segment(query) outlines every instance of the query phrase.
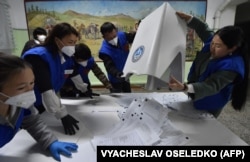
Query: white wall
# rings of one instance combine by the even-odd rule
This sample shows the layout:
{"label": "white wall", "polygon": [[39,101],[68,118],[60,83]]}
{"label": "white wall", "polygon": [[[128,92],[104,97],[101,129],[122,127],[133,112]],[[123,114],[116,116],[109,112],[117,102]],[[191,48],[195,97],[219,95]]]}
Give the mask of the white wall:
{"label": "white wall", "polygon": [[8,0],[8,2],[10,6],[10,12],[12,28],[17,29],[27,29],[27,24],[24,5],[24,0]]}
{"label": "white wall", "polygon": [[[216,22],[215,17],[216,17],[216,13],[219,13],[220,17],[218,17],[219,20],[217,28],[220,28],[227,25],[234,25],[235,19],[236,9],[237,5],[241,4],[248,1],[249,0],[207,0],[207,10],[206,21],[212,29],[214,27]],[[247,17],[248,17],[248,15],[244,15]]]}

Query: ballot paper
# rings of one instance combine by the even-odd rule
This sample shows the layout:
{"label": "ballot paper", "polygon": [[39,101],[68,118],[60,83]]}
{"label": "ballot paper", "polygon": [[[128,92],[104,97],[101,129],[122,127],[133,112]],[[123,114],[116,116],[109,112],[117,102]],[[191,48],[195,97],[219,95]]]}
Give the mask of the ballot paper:
{"label": "ballot paper", "polygon": [[189,137],[189,135],[184,134],[181,130],[177,129],[172,123],[171,120],[166,120],[163,125],[162,128],[162,132],[160,136],[160,141],[154,145],[186,145],[191,145],[195,144],[194,140]]}
{"label": "ballot paper", "polygon": [[193,101],[183,92],[172,92],[174,93],[168,92],[170,93],[152,93],[152,98],[153,98],[160,103],[166,108],[172,110],[171,114],[172,113],[174,113],[181,116],[194,119],[205,119],[207,120],[214,119],[214,116],[206,111],[200,110],[195,109],[193,105]]}
{"label": "ballot paper", "polygon": [[169,3],[165,2],[163,4],[143,19],[142,19],[129,53],[125,66],[123,70],[124,76],[127,78],[133,74],[138,75],[148,75],[149,79],[148,80],[145,88],[151,90],[157,89],[159,85],[168,86],[166,84],[169,80],[169,76],[172,75],[180,81],[184,81],[185,65],[186,34],[187,28],[186,23],[176,15],[176,11],[171,7]]}
{"label": "ballot paper", "polygon": [[167,104],[167,107],[175,111],[176,114],[179,115],[189,118],[196,119],[204,119],[208,120],[212,119],[213,120],[215,119],[213,115],[204,110],[199,110],[194,108],[193,103],[193,102],[190,98],[189,100],[183,101],[172,102]]}
{"label": "ballot paper", "polygon": [[154,99],[144,98],[135,98],[131,103],[125,110],[125,112],[120,116],[120,121],[111,129],[105,134],[95,136],[92,140],[93,147],[95,150],[97,145],[162,145],[160,144],[174,145],[178,142],[181,144],[187,143],[189,141],[187,136],[186,136],[179,130],[172,125],[168,119],[168,114],[171,110],[167,109],[160,103]]}

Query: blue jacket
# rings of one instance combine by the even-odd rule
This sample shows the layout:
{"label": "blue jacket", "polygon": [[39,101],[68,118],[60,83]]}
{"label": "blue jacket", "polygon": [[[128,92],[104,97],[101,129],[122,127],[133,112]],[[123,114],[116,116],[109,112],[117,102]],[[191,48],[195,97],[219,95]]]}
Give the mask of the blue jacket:
{"label": "blue jacket", "polygon": [[[91,85],[88,75],[91,69],[92,69],[95,62],[94,58],[92,57],[90,58],[89,58],[87,62],[87,66],[85,67],[77,63],[76,62],[77,70],[77,71],[80,75],[83,81],[89,85]],[[73,81],[69,78],[68,77],[65,84],[74,86],[74,85]]]}

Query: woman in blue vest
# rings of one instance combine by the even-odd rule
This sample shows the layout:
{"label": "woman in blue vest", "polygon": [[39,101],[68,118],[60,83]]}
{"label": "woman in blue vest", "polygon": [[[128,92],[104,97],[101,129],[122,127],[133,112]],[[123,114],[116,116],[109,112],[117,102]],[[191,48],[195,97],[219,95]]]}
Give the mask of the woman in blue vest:
{"label": "woman in blue vest", "polygon": [[131,43],[133,42],[136,32],[130,33],[129,33],[118,31],[114,24],[110,22],[107,22],[103,23],[100,29],[104,39],[102,43],[101,47],[99,51],[99,58],[102,59],[108,75],[109,80],[112,85],[113,89],[113,92],[121,92],[130,93],[131,91],[131,86],[129,80],[125,80],[125,79],[126,78],[122,77],[123,73],[123,69],[125,65],[129,52],[129,48]]}
{"label": "woman in blue vest", "polygon": [[208,25],[197,18],[180,12],[175,13],[181,18],[187,22],[188,27],[193,28],[204,43],[202,50],[197,55],[191,67],[187,80],[187,84],[183,84],[173,77],[170,78],[169,87],[173,90],[185,90],[193,100],[194,107],[200,110],[205,110],[218,117],[224,106],[231,100],[232,105],[235,110],[241,110],[245,103],[247,94],[249,67],[249,58],[246,43],[244,40],[243,30],[235,26],[225,26],[214,33],[211,29],[208,28]]}
{"label": "woman in blue vest", "polygon": [[19,57],[13,55],[9,55],[0,53],[0,114],[0,148],[9,143],[20,129],[21,127],[26,130],[27,130],[30,135],[41,145],[44,150],[49,150],[52,155],[57,161],[61,161],[60,158],[60,154],[62,154],[71,157],[71,151],[76,151],[78,146],[74,143],[61,142],[48,130],[46,126],[40,118],[36,108],[34,108],[33,104],[36,100],[33,88],[35,78],[30,64]]}
{"label": "woman in blue vest", "polygon": [[85,44],[84,43],[80,43],[75,46],[75,52],[74,57],[75,63],[76,61],[75,67],[80,75],[84,83],[88,84],[88,92],[83,93],[77,89],[71,79],[67,79],[64,85],[60,91],[61,98],[62,97],[91,97],[100,94],[93,93],[91,87],[91,83],[88,76],[90,69],[93,73],[101,82],[107,89],[111,90],[112,87],[109,81],[104,73],[100,68],[95,61],[93,56],[92,56],[90,48]]}
{"label": "woman in blue vest", "polygon": [[35,106],[41,114],[45,108],[48,112],[53,114],[57,119],[61,119],[62,124],[64,128],[65,133],[70,135],[75,134],[76,130],[79,130],[78,121],[68,113],[65,106],[61,104],[61,101],[57,94],[60,90],[64,83],[67,77],[71,77],[71,78],[78,89],[84,92],[87,90],[87,85],[83,83],[83,82],[77,73],[74,72],[74,62],[72,56],[75,52],[75,45],[79,38],[78,39],[79,34],[74,27],[67,23],[60,23],[55,25],[45,41],[44,44],[38,47],[35,47],[25,52],[22,57],[26,60],[32,64],[34,73],[36,79],[34,88],[36,96]]}

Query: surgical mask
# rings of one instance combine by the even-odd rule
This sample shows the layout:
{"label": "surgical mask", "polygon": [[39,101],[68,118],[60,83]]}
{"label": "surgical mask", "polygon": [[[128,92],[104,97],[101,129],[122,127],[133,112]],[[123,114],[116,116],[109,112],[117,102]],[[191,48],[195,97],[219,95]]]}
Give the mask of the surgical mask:
{"label": "surgical mask", "polygon": [[5,103],[5,104],[19,107],[28,109],[36,100],[35,94],[33,89],[32,91],[30,91],[16,95],[17,96],[11,96],[13,97],[8,96],[3,93],[0,92],[0,94],[6,97],[8,97],[8,99],[4,102],[0,100],[0,102]]}
{"label": "surgical mask", "polygon": [[75,46],[64,46],[61,50],[63,53],[70,57],[75,53]]}
{"label": "surgical mask", "polygon": [[46,38],[46,36],[44,35],[38,35],[37,37],[40,42],[44,42]]}
{"label": "surgical mask", "polygon": [[88,62],[87,59],[86,61],[78,62],[78,63],[84,67],[86,67]]}
{"label": "surgical mask", "polygon": [[118,41],[118,37],[116,36],[115,38],[107,42],[110,43],[112,45],[117,46]]}

